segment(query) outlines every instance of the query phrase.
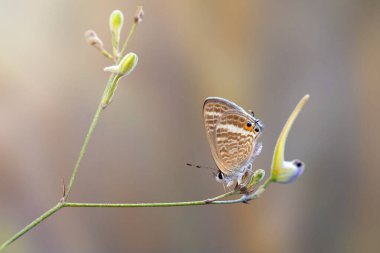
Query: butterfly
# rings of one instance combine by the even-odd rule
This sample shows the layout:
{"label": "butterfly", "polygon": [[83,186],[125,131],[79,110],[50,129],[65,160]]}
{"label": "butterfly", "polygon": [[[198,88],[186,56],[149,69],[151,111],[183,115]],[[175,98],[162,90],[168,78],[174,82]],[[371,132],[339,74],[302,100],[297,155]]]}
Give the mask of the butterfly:
{"label": "butterfly", "polygon": [[215,175],[217,180],[231,186],[236,180],[239,185],[243,184],[247,177],[252,174],[252,164],[255,159],[260,153],[262,149],[262,144],[256,141],[261,134],[264,127],[262,122],[254,116],[253,110],[248,112],[236,104],[223,98],[215,97],[207,97],[204,103],[203,114],[204,124],[209,145],[210,145],[212,155],[218,168],[218,173]]}

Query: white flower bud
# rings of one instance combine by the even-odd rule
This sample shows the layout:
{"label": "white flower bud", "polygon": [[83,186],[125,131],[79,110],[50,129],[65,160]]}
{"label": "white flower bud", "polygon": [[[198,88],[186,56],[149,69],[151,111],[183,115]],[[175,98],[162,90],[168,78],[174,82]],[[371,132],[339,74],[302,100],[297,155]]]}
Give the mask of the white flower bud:
{"label": "white flower bud", "polygon": [[281,183],[290,183],[294,181],[296,179],[303,173],[304,169],[304,164],[302,161],[298,160],[294,160],[292,161],[284,161],[281,169],[277,171],[277,172],[274,176],[272,173],[272,179],[274,182]]}
{"label": "white flower bud", "polygon": [[298,104],[290,116],[285,125],[279,137],[274,151],[271,169],[271,181],[281,183],[289,183],[293,181],[301,175],[304,169],[304,165],[301,161],[297,160],[291,161],[285,161],[284,156],[286,140],[291,127],[299,113],[305,104],[308,100],[310,96],[309,95],[305,95]]}
{"label": "white flower bud", "polygon": [[101,40],[97,35],[95,31],[91,30],[87,30],[84,35],[86,42],[90,45],[94,47],[100,51],[102,51],[104,49],[103,46],[103,42]]}

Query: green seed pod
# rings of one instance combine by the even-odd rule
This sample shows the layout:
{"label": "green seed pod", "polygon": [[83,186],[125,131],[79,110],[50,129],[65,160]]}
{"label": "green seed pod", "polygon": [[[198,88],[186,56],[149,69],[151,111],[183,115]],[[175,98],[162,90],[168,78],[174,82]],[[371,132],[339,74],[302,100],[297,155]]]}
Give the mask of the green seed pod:
{"label": "green seed pod", "polygon": [[118,85],[118,82],[122,77],[131,73],[137,65],[138,59],[137,55],[134,53],[128,53],[128,54],[124,56],[118,65],[107,67],[103,70],[108,71],[114,73],[114,78],[110,80],[108,87],[105,92],[102,99],[102,104],[103,108],[107,107],[110,103],[111,102]]}
{"label": "green seed pod", "polygon": [[123,27],[124,19],[123,13],[119,10],[114,10],[111,14],[109,20],[109,24],[112,35],[112,43],[115,57],[116,56],[118,56],[118,51],[120,40],[120,35],[122,27]]}
{"label": "green seed pod", "polygon": [[131,73],[134,69],[136,66],[138,62],[138,56],[134,53],[128,53],[128,54],[124,56],[119,65],[119,73],[123,75],[127,75]]}
{"label": "green seed pod", "polygon": [[121,75],[122,76],[128,75],[129,74],[133,71],[136,66],[138,62],[138,56],[134,53],[128,53],[128,54],[124,56],[118,65],[115,65],[104,68],[104,71],[106,71]]}

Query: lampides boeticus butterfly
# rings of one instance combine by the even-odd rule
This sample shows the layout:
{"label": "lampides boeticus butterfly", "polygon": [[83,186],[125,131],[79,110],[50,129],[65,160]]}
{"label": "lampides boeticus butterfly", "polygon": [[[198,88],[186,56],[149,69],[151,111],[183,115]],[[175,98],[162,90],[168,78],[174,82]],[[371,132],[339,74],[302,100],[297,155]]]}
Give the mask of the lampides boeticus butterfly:
{"label": "lampides boeticus butterfly", "polygon": [[264,126],[260,120],[255,117],[252,111],[248,112],[236,104],[223,98],[215,97],[209,97],[204,101],[203,112],[204,124],[208,141],[210,146],[212,155],[219,170],[216,176],[216,180],[226,183],[228,187],[236,181],[239,185],[244,184],[244,180],[252,173],[252,164],[254,160],[260,153],[262,148],[262,144],[256,141],[261,134]]}

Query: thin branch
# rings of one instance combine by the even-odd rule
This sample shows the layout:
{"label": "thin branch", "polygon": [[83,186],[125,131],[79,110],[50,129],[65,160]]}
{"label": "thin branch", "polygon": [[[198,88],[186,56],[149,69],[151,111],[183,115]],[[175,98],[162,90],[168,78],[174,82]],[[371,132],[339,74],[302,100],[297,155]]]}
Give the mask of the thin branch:
{"label": "thin branch", "polygon": [[207,202],[207,204],[217,201],[217,200],[225,198],[231,196],[239,194],[242,194],[239,191],[235,190],[228,192],[224,194],[217,196],[213,198],[206,199],[205,202]]}
{"label": "thin branch", "polygon": [[55,213],[62,208],[63,208],[63,203],[58,203],[58,204],[50,209],[32,222],[21,230],[0,246],[0,251],[1,251],[25,234],[36,226],[43,221]]}
{"label": "thin branch", "polygon": [[133,22],[132,26],[131,27],[128,35],[125,42],[124,43],[121,51],[120,52],[119,56],[120,56],[117,62],[119,62],[122,58],[127,48],[128,44],[128,43],[130,40],[133,34],[138,23],[137,22]]}
{"label": "thin branch", "polygon": [[82,160],[87,149],[88,144],[91,138],[93,132],[96,126],[103,108],[102,109],[102,104],[100,103],[96,112],[94,116],[91,124],[87,133],[84,141],[82,146],[77,160],[70,178],[69,185],[68,185],[64,199],[67,199],[70,193],[77,174]]}
{"label": "thin branch", "polygon": [[82,160],[87,149],[88,144],[90,140],[94,130],[97,124],[101,114],[104,108],[103,103],[103,98],[107,95],[107,91],[115,84],[113,83],[118,81],[118,79],[113,78],[116,76],[113,74],[111,74],[107,83],[106,87],[99,104],[96,113],[95,113],[92,121],[83,143],[77,160],[70,178],[69,184],[66,190],[66,194],[63,198],[63,201],[67,199],[71,191],[73,184],[75,180]]}
{"label": "thin branch", "polygon": [[[91,137],[100,117],[101,113],[104,109],[103,98],[107,95],[110,88],[115,87],[115,82],[117,82],[119,78],[115,78],[113,73],[109,78],[109,79],[101,100],[95,113],[92,121],[83,143],[77,160],[76,162],[67,187],[64,191],[64,195],[60,202],[55,206],[50,209],[38,218],[36,219],[8,240],[0,246],[0,252],[4,249],[9,245],[29,231],[37,225],[53,214],[57,212],[61,208],[70,206],[65,202],[69,195],[71,191],[77,175],[82,160],[86,152]],[[138,22],[134,22],[129,33],[127,38],[123,46],[122,52],[124,52],[133,33]],[[108,52],[102,51],[103,54],[109,58],[112,58]],[[80,204],[79,202],[75,204]]]}
{"label": "thin branch", "polygon": [[221,195],[203,200],[194,201],[176,202],[147,203],[82,203],[60,202],[56,205],[43,214],[21,230],[0,246],[0,251],[4,250],[8,246],[28,232],[40,223],[55,213],[59,210],[65,207],[90,207],[117,208],[156,207],[163,207],[186,206],[196,206],[218,204],[228,204],[245,203],[251,199],[257,198],[257,194],[253,193],[252,195],[244,195],[240,198],[229,200],[220,200],[234,195],[242,194],[238,191],[234,190]]}
{"label": "thin branch", "polygon": [[206,200],[195,201],[175,202],[171,202],[149,203],[75,203],[67,202],[69,203],[64,203],[64,207],[90,207],[95,208],[93,207],[106,208],[132,208],[141,207],[139,208],[146,207],[164,207],[187,206],[196,206],[214,204],[232,204],[236,203],[243,202],[240,198],[238,199],[221,201],[217,201],[209,202]]}
{"label": "thin branch", "polygon": [[64,207],[97,207],[120,208],[124,208],[147,207],[164,207],[185,206],[189,206],[215,204],[228,204],[237,203],[236,201],[241,199],[228,200],[224,201],[218,201],[218,200],[234,195],[239,194],[239,191],[231,191],[213,198],[203,200],[193,201],[171,202],[146,203],[74,203],[68,202],[63,204]]}
{"label": "thin branch", "polygon": [[269,185],[269,184],[273,182],[271,178],[269,177],[264,183],[261,187],[261,189],[262,187],[264,191]]}
{"label": "thin branch", "polygon": [[102,51],[101,49],[101,53],[106,57],[112,60],[114,60],[114,58],[107,50],[103,49]]}

